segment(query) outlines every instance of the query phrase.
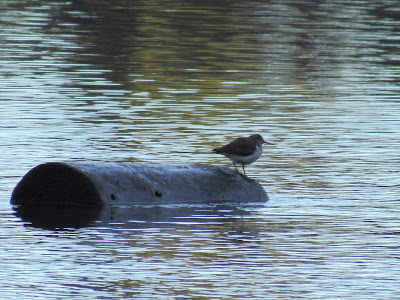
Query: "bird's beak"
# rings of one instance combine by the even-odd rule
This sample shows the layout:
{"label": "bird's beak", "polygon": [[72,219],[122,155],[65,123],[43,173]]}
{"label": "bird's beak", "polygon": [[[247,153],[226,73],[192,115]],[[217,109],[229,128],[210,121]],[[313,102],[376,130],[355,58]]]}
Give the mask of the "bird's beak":
{"label": "bird's beak", "polygon": [[275,144],[270,142],[264,141],[264,142],[266,144],[273,145]]}

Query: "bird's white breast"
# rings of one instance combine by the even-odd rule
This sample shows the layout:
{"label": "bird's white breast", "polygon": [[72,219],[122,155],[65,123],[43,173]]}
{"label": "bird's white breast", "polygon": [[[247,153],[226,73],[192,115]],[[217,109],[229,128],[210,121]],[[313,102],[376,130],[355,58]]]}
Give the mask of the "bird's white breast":
{"label": "bird's white breast", "polygon": [[256,161],[261,155],[263,150],[262,147],[262,146],[257,145],[255,150],[254,153],[248,156],[243,156],[232,154],[227,155],[227,157],[231,160],[236,163],[247,165],[252,163]]}

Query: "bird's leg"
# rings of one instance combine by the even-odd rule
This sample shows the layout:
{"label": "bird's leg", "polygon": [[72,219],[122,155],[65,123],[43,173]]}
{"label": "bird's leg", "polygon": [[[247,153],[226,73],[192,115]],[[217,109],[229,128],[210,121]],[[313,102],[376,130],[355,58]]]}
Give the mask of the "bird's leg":
{"label": "bird's leg", "polygon": [[239,173],[239,172],[235,163],[234,161],[233,163],[237,173]]}
{"label": "bird's leg", "polygon": [[250,181],[254,181],[254,180],[248,177],[245,172],[244,164],[242,164],[243,171],[244,175],[243,176]]}

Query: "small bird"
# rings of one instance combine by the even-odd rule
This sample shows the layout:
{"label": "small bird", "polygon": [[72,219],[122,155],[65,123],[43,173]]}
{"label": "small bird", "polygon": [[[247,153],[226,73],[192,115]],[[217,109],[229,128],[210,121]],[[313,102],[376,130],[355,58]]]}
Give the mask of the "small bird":
{"label": "small bird", "polygon": [[248,137],[242,137],[238,138],[223,146],[212,150],[215,154],[221,154],[229,158],[233,163],[237,172],[240,174],[237,168],[236,163],[241,164],[243,169],[244,177],[249,179],[246,175],[244,166],[250,164],[254,162],[261,156],[262,152],[262,144],[269,144],[273,145],[274,143],[266,142],[260,134],[254,134]]}

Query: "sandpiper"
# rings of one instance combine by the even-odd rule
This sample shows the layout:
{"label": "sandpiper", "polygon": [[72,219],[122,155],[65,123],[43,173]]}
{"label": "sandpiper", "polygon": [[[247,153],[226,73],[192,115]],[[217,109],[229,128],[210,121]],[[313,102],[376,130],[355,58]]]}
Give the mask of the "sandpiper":
{"label": "sandpiper", "polygon": [[223,146],[219,148],[213,149],[212,152],[223,155],[229,158],[233,163],[237,172],[240,174],[237,168],[236,163],[241,164],[243,169],[244,176],[249,179],[246,175],[244,166],[250,164],[254,162],[261,156],[262,152],[262,144],[273,144],[269,142],[266,142],[260,134],[254,134],[248,137],[242,137],[238,138]]}

